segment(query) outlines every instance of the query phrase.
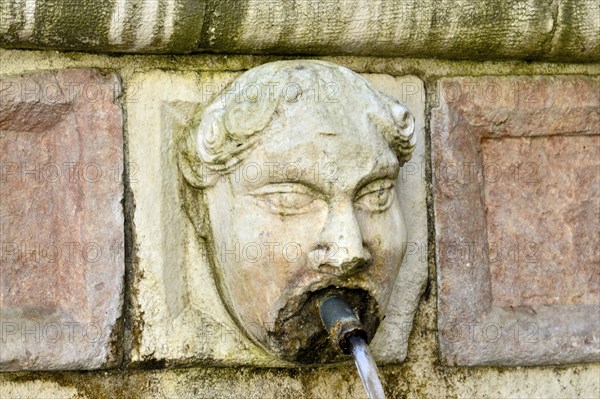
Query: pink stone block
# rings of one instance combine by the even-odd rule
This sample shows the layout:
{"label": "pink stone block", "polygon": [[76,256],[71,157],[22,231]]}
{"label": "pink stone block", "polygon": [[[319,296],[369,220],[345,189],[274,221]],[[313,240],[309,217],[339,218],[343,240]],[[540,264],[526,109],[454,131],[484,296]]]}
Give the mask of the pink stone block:
{"label": "pink stone block", "polygon": [[544,76],[540,77],[491,77],[442,79],[439,86],[440,106],[432,111],[431,133],[438,292],[438,324],[442,357],[446,363],[453,365],[520,365],[561,364],[600,361],[600,207],[600,81],[597,77],[575,76]]}
{"label": "pink stone block", "polygon": [[483,164],[489,166],[484,173],[484,198],[487,209],[486,221],[490,263],[492,301],[496,306],[509,307],[547,305],[600,305],[600,205],[600,136],[550,136],[544,137],[482,140]]}
{"label": "pink stone block", "polygon": [[119,354],[112,343],[117,334],[117,321],[121,315],[124,266],[122,197],[123,145],[123,118],[119,103],[120,83],[116,74],[104,75],[92,69],[68,69],[55,72],[42,72],[20,77],[8,77],[0,80],[0,364],[0,370],[91,369],[114,365]]}

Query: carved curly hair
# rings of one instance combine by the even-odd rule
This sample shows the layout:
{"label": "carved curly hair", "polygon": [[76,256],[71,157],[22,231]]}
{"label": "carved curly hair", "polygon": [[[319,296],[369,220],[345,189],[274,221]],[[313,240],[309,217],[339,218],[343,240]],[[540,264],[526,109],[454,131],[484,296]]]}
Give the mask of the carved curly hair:
{"label": "carved curly hair", "polygon": [[179,166],[189,184],[198,188],[210,187],[218,176],[231,172],[243,159],[246,153],[257,145],[263,131],[285,112],[285,108],[304,102],[322,102],[324,106],[333,107],[338,115],[348,114],[343,99],[347,96],[360,96],[363,108],[357,111],[365,114],[384,137],[402,165],[409,160],[416,143],[414,133],[414,119],[405,106],[395,99],[376,90],[364,78],[348,69],[328,62],[311,60],[268,62],[241,75],[208,106],[204,109],[198,127],[190,130],[184,140],[180,154]]}

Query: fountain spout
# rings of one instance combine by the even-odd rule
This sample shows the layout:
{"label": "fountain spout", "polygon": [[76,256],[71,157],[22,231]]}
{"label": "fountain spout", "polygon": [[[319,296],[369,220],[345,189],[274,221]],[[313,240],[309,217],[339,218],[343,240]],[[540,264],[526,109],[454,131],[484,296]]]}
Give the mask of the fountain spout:
{"label": "fountain spout", "polygon": [[329,334],[330,339],[337,344],[343,353],[352,355],[365,389],[370,399],[385,399],[385,395],[378,374],[377,367],[370,353],[367,343],[367,334],[363,328],[360,321],[353,311],[350,305],[342,298],[338,296],[331,296],[322,301],[319,308],[321,320]]}

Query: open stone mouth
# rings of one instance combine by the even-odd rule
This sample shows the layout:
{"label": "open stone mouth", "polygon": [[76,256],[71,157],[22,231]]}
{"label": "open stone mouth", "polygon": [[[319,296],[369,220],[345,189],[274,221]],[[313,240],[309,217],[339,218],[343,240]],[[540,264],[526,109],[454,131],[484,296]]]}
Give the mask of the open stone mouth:
{"label": "open stone mouth", "polygon": [[300,301],[292,301],[280,312],[273,331],[269,333],[270,346],[283,358],[287,360],[304,364],[311,364],[330,363],[349,360],[349,356],[344,354],[336,343],[331,340],[320,318],[319,307],[320,303],[328,297],[336,295],[345,299],[359,318],[367,335],[367,342],[370,342],[374,335],[380,322],[377,301],[366,290],[358,288],[340,288],[331,286],[315,291],[304,294],[304,299]]}

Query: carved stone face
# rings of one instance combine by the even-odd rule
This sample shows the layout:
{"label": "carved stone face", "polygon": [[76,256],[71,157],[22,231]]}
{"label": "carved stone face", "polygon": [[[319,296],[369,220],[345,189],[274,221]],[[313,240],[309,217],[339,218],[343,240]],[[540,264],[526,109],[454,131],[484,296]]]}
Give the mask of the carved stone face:
{"label": "carved stone face", "polygon": [[211,233],[206,244],[212,246],[214,273],[225,305],[238,325],[252,340],[272,353],[287,360],[310,364],[337,361],[344,357],[329,341],[318,314],[318,304],[324,296],[334,293],[342,295],[354,307],[371,339],[384,315],[405,250],[406,231],[395,186],[399,170],[399,161],[377,123],[373,123],[373,114],[389,112],[387,108],[354,87],[355,96],[338,101],[292,101],[275,113],[254,146],[246,153],[233,171],[223,175],[204,191]]}

